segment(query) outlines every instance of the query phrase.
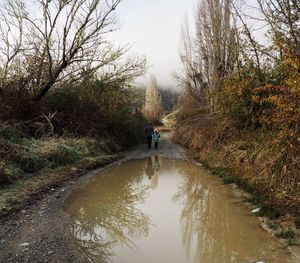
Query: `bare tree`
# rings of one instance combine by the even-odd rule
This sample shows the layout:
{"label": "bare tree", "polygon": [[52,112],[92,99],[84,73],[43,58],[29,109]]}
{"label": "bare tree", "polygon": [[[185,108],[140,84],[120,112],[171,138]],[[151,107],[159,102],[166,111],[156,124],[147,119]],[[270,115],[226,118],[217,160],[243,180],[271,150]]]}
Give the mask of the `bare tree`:
{"label": "bare tree", "polygon": [[300,5],[299,1],[295,0],[257,0],[257,2],[273,34],[280,42],[284,39],[289,42],[287,43],[293,48],[296,55],[300,55],[300,28],[299,30],[300,22]]}
{"label": "bare tree", "polygon": [[[255,39],[251,31],[251,30],[243,17],[243,16],[235,5],[233,3],[233,7],[236,15],[239,19],[239,20],[242,24],[243,30],[243,32],[247,39],[251,47],[251,51],[253,51],[254,55],[254,59],[256,66],[259,80],[263,83],[264,77],[262,69],[261,60],[262,48],[259,44]],[[243,53],[245,54],[246,52],[244,51]]]}
{"label": "bare tree", "polygon": [[24,40],[23,36],[24,24],[24,20],[22,15],[24,6],[20,1],[7,1],[3,6],[0,12],[0,66],[0,95],[3,96],[3,89],[6,85],[8,73],[10,72],[15,75],[16,68],[13,69],[12,66],[14,62],[19,60],[20,54],[24,48]]}
{"label": "bare tree", "polygon": [[1,44],[0,49],[1,53],[0,54],[0,61],[3,66],[1,74],[1,78],[5,79],[8,73],[10,66],[19,53],[22,51],[23,43],[23,38],[24,20],[22,16],[23,9],[24,7],[22,3],[17,1],[16,2],[8,1],[3,7],[2,11],[0,14],[1,23],[0,24],[0,40]]}
{"label": "bare tree", "polygon": [[[130,60],[123,58],[130,48],[130,45],[119,46],[115,47],[108,39],[109,34],[117,29],[116,20],[114,12],[122,0],[35,0],[25,1],[19,0],[7,0],[1,11],[0,42],[1,52],[1,67],[3,78],[13,77],[19,74],[24,79],[23,86],[32,91],[36,100],[40,100],[51,89],[59,82],[71,78],[76,80],[84,71],[94,72],[98,71],[103,73],[105,78],[110,78],[122,73],[124,77],[131,78],[142,73],[145,63],[145,59],[134,58]],[[13,67],[18,68],[19,73],[14,72]]]}
{"label": "bare tree", "polygon": [[196,32],[195,37],[191,37],[188,27],[185,27],[182,32],[183,44],[180,55],[184,66],[184,72],[180,79],[195,99],[198,100],[204,109],[209,109],[210,113],[214,112],[215,103],[212,96],[213,92],[220,88],[222,80],[225,76],[233,71],[238,59],[237,58],[238,54],[237,49],[238,42],[237,37],[237,29],[235,23],[235,19],[232,13],[232,0],[227,0],[223,1],[217,0],[200,0],[198,5],[196,17]]}
{"label": "bare tree", "polygon": [[181,36],[182,40],[182,46],[180,50],[180,58],[183,65],[183,71],[182,75],[175,75],[175,77],[182,86],[189,91],[189,92],[200,104],[205,105],[206,99],[206,94],[208,87],[207,79],[203,75],[204,68],[204,64],[200,54],[195,52],[195,48],[193,39],[190,32],[187,21],[182,28]]}

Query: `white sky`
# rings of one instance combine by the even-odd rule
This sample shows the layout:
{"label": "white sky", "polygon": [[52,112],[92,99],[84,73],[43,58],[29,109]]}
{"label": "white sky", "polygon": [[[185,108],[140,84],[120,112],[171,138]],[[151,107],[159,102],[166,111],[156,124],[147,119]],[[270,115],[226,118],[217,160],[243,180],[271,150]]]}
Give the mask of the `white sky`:
{"label": "white sky", "polygon": [[[177,84],[172,75],[173,72],[178,72],[181,68],[181,64],[178,51],[181,43],[181,29],[186,18],[188,17],[191,30],[194,28],[194,20],[197,4],[199,0],[123,0],[116,10],[119,21],[119,30],[113,33],[113,39],[120,43],[134,43],[131,51],[133,54],[144,55],[147,59],[148,70],[145,77],[138,80],[139,83],[148,84],[150,74],[156,75],[159,86],[169,86],[175,88]],[[246,4],[255,5],[256,0],[245,0]],[[0,0],[1,6],[5,0]],[[246,12],[250,10],[243,10]]]}
{"label": "white sky", "polygon": [[191,21],[194,17],[197,0],[153,0],[149,1],[135,0],[123,0],[117,9],[120,25],[120,30],[114,33],[117,40],[123,42],[131,42],[134,44],[132,50],[135,53],[146,56],[149,68],[145,79],[139,80],[144,83],[147,83],[150,75],[155,74],[157,78],[159,86],[176,86],[176,81],[172,78],[171,73],[180,69],[180,62],[178,50],[180,43],[181,28],[187,13]]}
{"label": "white sky", "polygon": [[[144,55],[147,60],[148,69],[145,77],[137,81],[144,84],[148,83],[150,74],[155,74],[157,78],[159,86],[176,86],[176,82],[171,75],[171,73],[180,69],[180,62],[178,49],[180,41],[181,28],[187,14],[191,21],[195,15],[195,9],[197,0],[122,0],[116,11],[119,22],[120,29],[112,34],[111,38],[121,43],[134,43],[131,51],[133,54]],[[0,0],[1,7],[5,0]],[[29,7],[33,3],[30,0]]]}

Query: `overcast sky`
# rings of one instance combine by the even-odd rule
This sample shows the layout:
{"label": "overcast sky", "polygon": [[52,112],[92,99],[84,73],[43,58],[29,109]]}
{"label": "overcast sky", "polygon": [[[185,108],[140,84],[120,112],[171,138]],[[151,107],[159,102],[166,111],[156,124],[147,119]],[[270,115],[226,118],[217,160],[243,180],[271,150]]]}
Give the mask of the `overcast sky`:
{"label": "overcast sky", "polygon": [[115,33],[117,40],[125,42],[130,42],[134,43],[132,50],[133,52],[146,56],[149,68],[145,80],[139,80],[146,83],[151,74],[156,74],[159,86],[176,86],[176,83],[172,77],[171,72],[180,70],[180,63],[178,49],[180,42],[181,27],[185,19],[186,13],[190,18],[194,18],[196,4],[197,0],[153,0],[149,1],[135,0],[123,0],[117,10],[120,23],[120,30]]}
{"label": "overcast sky", "polygon": [[[119,30],[113,33],[113,39],[121,43],[132,43],[133,45],[131,52],[134,54],[144,55],[147,59],[148,70],[146,76],[138,81],[144,84],[148,83],[150,74],[156,75],[159,86],[170,86],[175,88],[177,84],[172,75],[173,72],[178,72],[181,67],[178,50],[181,43],[181,29],[187,16],[192,30],[194,26],[195,9],[199,0],[122,0],[116,11],[119,21]],[[247,4],[254,4],[256,0],[247,0]],[[0,0],[1,5],[5,0]]]}

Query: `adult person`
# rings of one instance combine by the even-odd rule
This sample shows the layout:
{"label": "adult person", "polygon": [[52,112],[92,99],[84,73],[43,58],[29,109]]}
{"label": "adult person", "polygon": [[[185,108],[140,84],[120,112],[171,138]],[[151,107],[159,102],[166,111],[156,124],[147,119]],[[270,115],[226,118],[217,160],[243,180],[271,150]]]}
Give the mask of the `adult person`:
{"label": "adult person", "polygon": [[152,135],[154,131],[154,128],[152,124],[153,123],[149,123],[145,128],[145,133],[147,137],[148,147],[148,149],[151,149],[152,141]]}

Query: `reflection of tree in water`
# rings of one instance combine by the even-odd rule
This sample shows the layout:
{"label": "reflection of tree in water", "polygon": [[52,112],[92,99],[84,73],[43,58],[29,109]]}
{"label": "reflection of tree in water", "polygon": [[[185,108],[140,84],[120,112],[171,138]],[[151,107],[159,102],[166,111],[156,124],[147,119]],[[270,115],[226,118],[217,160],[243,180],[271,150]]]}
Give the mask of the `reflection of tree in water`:
{"label": "reflection of tree in water", "polygon": [[107,262],[112,254],[112,250],[118,243],[127,246],[134,247],[134,243],[129,239],[138,236],[147,236],[150,222],[149,217],[134,206],[143,201],[147,195],[147,188],[140,183],[141,177],[143,173],[143,162],[130,162],[120,166],[112,168],[106,171],[99,177],[95,178],[81,189],[75,192],[68,200],[66,204],[66,211],[72,216],[73,220],[72,230],[84,255],[91,261],[98,262]]}
{"label": "reflection of tree in water", "polygon": [[181,215],[181,223],[183,242],[187,254],[192,262],[210,263],[229,262],[233,263],[248,262],[255,262],[258,256],[262,258],[270,260],[270,262],[279,262],[277,256],[271,251],[270,242],[265,242],[257,239],[256,232],[250,233],[254,231],[245,231],[250,226],[245,223],[245,218],[240,218],[239,205],[233,204],[227,199],[225,194],[217,193],[221,190],[214,185],[214,180],[204,175],[205,171],[194,165],[183,162],[180,166],[181,172],[185,177],[183,182],[178,191],[174,197],[174,201],[179,202],[183,204],[183,209]]}
{"label": "reflection of tree in water", "polygon": [[154,169],[153,165],[152,156],[150,156],[149,158],[148,156],[146,169],[145,171],[147,176],[150,181],[151,179],[154,174]]}

